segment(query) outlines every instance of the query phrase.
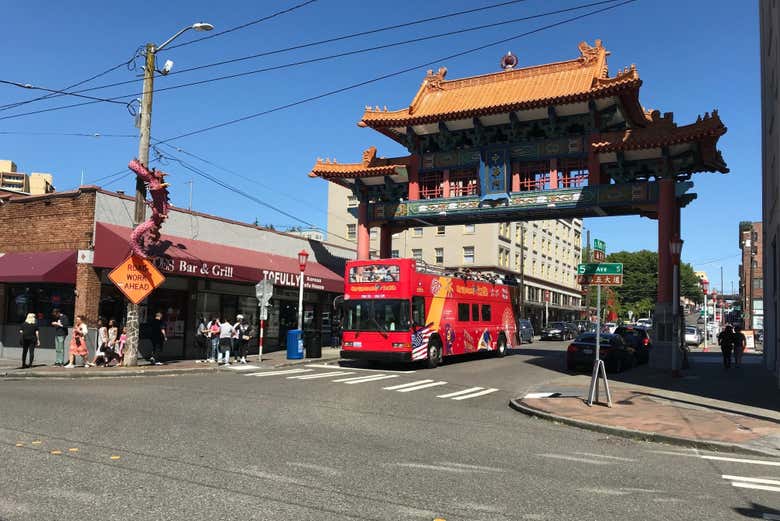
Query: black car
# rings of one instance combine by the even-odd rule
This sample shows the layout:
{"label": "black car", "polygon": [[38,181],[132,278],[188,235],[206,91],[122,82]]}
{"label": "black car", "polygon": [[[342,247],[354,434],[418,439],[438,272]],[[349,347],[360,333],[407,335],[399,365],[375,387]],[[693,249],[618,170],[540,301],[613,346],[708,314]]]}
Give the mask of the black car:
{"label": "black car", "polygon": [[533,343],[534,332],[532,324],[529,320],[519,319],[518,324],[517,333],[520,344],[527,343]]}
{"label": "black car", "polygon": [[541,331],[541,340],[557,339],[558,340],[567,340],[572,339],[576,336],[576,332],[571,326],[564,322],[551,322]]}
{"label": "black car", "polygon": [[[635,351],[633,347],[626,345],[620,335],[601,333],[600,338],[600,358],[604,361],[607,372],[620,372],[636,365]],[[595,359],[596,333],[584,333],[568,346],[566,356],[566,366],[568,370],[573,371],[581,367],[588,369],[592,368]]]}
{"label": "black car", "polygon": [[638,363],[647,363],[649,359],[652,343],[647,329],[639,326],[626,325],[622,325],[615,329],[614,334],[621,336],[626,344],[634,348],[636,358]]}

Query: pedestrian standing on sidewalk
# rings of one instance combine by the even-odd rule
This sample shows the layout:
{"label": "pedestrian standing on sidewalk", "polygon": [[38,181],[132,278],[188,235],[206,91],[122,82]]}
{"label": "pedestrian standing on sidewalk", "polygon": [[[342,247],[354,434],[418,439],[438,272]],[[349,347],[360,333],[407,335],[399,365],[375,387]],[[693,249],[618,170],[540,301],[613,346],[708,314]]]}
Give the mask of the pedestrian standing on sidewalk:
{"label": "pedestrian standing on sidewalk", "polygon": [[86,322],[83,316],[76,316],[74,322],[74,326],[69,349],[69,363],[64,367],[69,368],[74,368],[76,356],[80,356],[83,360],[85,367],[89,367],[89,363],[87,359],[88,351],[86,342],[88,330]]}
{"label": "pedestrian standing on sidewalk", "polygon": [[219,339],[220,325],[218,319],[213,316],[208,325],[208,338],[210,345],[210,355],[207,360],[208,363],[215,363],[219,358]]}
{"label": "pedestrian standing on sidewalk", "polygon": [[108,346],[108,329],[104,324],[103,319],[99,317],[97,325],[97,336],[93,360],[90,364],[93,366],[106,364],[106,350]]}
{"label": "pedestrian standing on sidewalk", "polygon": [[236,355],[237,363],[247,364],[246,358],[249,341],[252,335],[251,326],[243,315],[238,315],[236,324],[234,327],[236,334]]}
{"label": "pedestrian standing on sidewalk", "polygon": [[204,317],[200,315],[196,331],[195,344],[196,350],[199,357],[196,361],[196,363],[204,363],[208,361],[209,351],[209,344],[207,336],[208,334],[208,326]]}
{"label": "pedestrian standing on sidewalk", "polygon": [[61,313],[59,309],[55,308],[52,313],[53,318],[54,320],[50,323],[54,328],[55,362],[54,366],[65,366],[65,341],[68,334],[68,321],[66,316]]}
{"label": "pedestrian standing on sidewalk", "polygon": [[232,353],[236,363],[240,363],[240,356],[241,340],[242,334],[241,327],[243,318],[243,314],[237,314],[235,323],[233,325],[233,330]]}
{"label": "pedestrian standing on sidewalk", "polygon": [[166,330],[165,332],[166,326],[162,320],[163,316],[161,312],[157,312],[153,320],[150,321],[150,340],[152,344],[152,349],[149,361],[152,365],[163,365],[159,358],[163,350],[165,341],[167,341]]}
{"label": "pedestrian standing on sidewalk", "polygon": [[220,351],[218,355],[217,363],[224,363],[224,365],[230,365],[230,360],[229,360],[232,341],[234,334],[234,328],[225,317],[222,317],[219,332],[219,345]]}
{"label": "pedestrian standing on sidewalk", "polygon": [[717,336],[717,340],[722,352],[724,367],[725,370],[731,367],[731,357],[735,341],[735,334],[731,325],[727,325],[724,331],[720,332]]}
{"label": "pedestrian standing on sidewalk", "polygon": [[[19,330],[22,347],[22,368],[32,367],[34,358],[34,349],[40,345],[39,332],[37,324],[36,315],[33,313],[28,313],[24,322]],[[26,363],[27,355],[29,351],[29,364]]]}
{"label": "pedestrian standing on sidewalk", "polygon": [[746,338],[744,334],[741,330],[741,326],[736,326],[734,334],[734,353],[735,367],[740,367],[742,359],[742,356],[746,348]]}

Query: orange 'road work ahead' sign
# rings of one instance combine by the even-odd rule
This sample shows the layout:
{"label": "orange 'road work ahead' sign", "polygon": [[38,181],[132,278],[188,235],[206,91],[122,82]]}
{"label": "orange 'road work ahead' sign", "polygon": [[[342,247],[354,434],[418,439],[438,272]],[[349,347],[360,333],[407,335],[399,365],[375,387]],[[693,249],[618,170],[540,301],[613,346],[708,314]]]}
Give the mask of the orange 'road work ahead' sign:
{"label": "orange 'road work ahead' sign", "polygon": [[165,278],[159,270],[148,260],[132,254],[109,273],[108,277],[122,292],[132,303],[137,304],[149,295],[153,290],[164,282]]}

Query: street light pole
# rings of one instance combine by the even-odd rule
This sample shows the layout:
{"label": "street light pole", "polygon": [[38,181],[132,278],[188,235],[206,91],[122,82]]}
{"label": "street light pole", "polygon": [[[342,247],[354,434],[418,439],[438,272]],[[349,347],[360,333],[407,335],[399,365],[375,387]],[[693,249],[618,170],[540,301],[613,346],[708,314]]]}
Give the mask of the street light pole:
{"label": "street light pole", "polygon": [[[214,27],[207,23],[197,23],[183,28],[157,48],[154,43],[147,43],[145,49],[145,57],[144,78],[140,114],[140,134],[138,154],[138,160],[143,166],[148,168],[151,133],[151,121],[153,94],[154,74],[156,70],[156,54],[176,38],[189,29],[201,31],[209,31]],[[123,364],[128,367],[137,365],[139,339],[139,306],[128,301],[126,318],[127,336]],[[146,187],[141,177],[136,177],[136,188],[133,224],[134,228],[146,219]]]}
{"label": "street light pole", "polygon": [[303,320],[303,300],[304,278],[304,274],[309,254],[304,250],[298,253],[298,258],[300,273],[299,290],[298,313],[298,330],[302,332]]}
{"label": "street light pole", "polygon": [[680,368],[678,352],[681,342],[680,336],[681,332],[679,306],[679,272],[680,256],[683,244],[683,240],[680,239],[678,235],[675,235],[670,242],[670,251],[672,255],[673,265],[673,334],[672,356],[671,359],[673,375],[679,375]]}

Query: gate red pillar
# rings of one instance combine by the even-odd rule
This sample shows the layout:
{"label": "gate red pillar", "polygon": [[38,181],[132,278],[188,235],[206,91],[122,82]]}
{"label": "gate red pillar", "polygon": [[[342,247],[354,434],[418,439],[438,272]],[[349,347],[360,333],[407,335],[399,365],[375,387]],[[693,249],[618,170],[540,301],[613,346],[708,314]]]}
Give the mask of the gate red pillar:
{"label": "gate red pillar", "polygon": [[370,237],[368,223],[368,202],[365,200],[361,200],[358,206],[357,244],[357,260],[368,260],[370,256]]}
{"label": "gate red pillar", "polygon": [[385,259],[391,257],[392,240],[392,228],[387,224],[385,224],[380,227],[380,237],[379,254],[380,258]]}
{"label": "gate red pillar", "polygon": [[657,303],[670,303],[673,298],[673,266],[670,248],[670,242],[675,233],[679,233],[679,224],[680,214],[675,195],[675,179],[665,178],[659,181],[658,224],[658,274]]}
{"label": "gate red pillar", "polygon": [[559,189],[558,167],[558,163],[557,158],[551,158],[549,164],[549,185],[550,189]]}
{"label": "gate red pillar", "polygon": [[417,156],[413,156],[410,163],[407,168],[409,181],[408,190],[408,200],[419,200],[419,169],[418,165],[419,161]]}

